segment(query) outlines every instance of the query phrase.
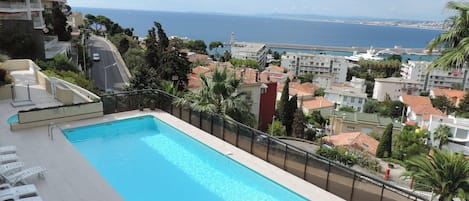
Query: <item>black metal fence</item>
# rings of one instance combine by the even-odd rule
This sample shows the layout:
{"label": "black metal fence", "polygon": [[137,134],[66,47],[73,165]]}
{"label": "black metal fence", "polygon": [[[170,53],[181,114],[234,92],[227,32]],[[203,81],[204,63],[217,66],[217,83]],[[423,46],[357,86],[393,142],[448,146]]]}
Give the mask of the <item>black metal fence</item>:
{"label": "black metal fence", "polygon": [[172,104],[175,97],[159,90],[146,90],[144,91],[136,91],[102,96],[103,105],[105,114],[127,111],[145,108],[157,108],[165,111],[180,119],[213,135],[282,169],[346,200],[357,201],[425,200],[429,200],[400,187],[395,186],[357,171],[313,153],[294,146],[272,137],[265,133],[249,127],[216,114],[211,114],[192,110],[189,106],[179,106]]}

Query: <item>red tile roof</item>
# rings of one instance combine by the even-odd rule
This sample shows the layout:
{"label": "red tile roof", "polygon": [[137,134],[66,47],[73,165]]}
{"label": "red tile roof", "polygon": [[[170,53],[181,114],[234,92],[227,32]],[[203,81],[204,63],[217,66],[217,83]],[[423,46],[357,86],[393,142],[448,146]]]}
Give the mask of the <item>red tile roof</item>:
{"label": "red tile roof", "polygon": [[373,155],[375,155],[379,142],[375,139],[366,134],[359,132],[353,132],[351,133],[342,133],[337,135],[331,136],[327,136],[322,138],[323,141],[334,146],[341,146],[358,149],[363,150]]}
{"label": "red tile roof", "polygon": [[429,97],[421,96],[406,95],[402,95],[402,97],[403,103],[411,107],[413,107],[417,105],[432,105],[431,101]]}
{"label": "red tile roof", "polygon": [[[317,96],[319,97],[315,97],[303,100],[303,108],[309,111],[309,110],[320,109],[320,108],[333,107],[334,105],[334,104],[323,97],[321,96]],[[301,99],[297,102],[301,103]]]}
{"label": "red tile roof", "polygon": [[187,56],[188,60],[192,63],[203,61],[207,61],[209,58],[209,56],[208,55],[195,53],[196,54],[192,54]]}
{"label": "red tile roof", "polygon": [[428,105],[422,104],[424,105],[416,105],[411,107],[412,111],[413,112],[418,115],[421,115],[423,120],[426,121],[428,121],[429,120],[431,115],[444,116],[446,116],[443,112],[438,109],[433,107],[432,105]]}

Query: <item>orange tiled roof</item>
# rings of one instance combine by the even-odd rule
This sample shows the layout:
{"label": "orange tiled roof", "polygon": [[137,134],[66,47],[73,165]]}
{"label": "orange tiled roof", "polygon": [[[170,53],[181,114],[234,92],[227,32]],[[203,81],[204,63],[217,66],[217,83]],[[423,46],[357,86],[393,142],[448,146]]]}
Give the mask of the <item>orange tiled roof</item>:
{"label": "orange tiled roof", "polygon": [[[303,100],[303,108],[307,110],[311,110],[323,108],[328,107],[333,107],[334,105],[334,104],[323,97],[321,96],[317,96],[319,97],[315,97],[308,99]],[[301,102],[301,100],[298,101]]]}
{"label": "orange tiled roof", "polygon": [[242,79],[244,83],[250,84],[251,83],[255,83],[259,82],[256,80],[258,77],[258,71],[257,69],[247,68],[239,68],[241,69],[237,69],[235,74],[237,79]]}
{"label": "orange tiled roof", "polygon": [[412,110],[415,114],[420,115],[421,115],[424,121],[428,121],[430,119],[430,115],[445,116],[446,116],[443,112],[436,108],[435,109],[432,105],[428,105],[422,104],[424,105],[415,105],[411,107]]}
{"label": "orange tiled roof", "polygon": [[285,71],[285,70],[283,67],[279,66],[274,66],[272,65],[268,67],[267,66],[266,71],[273,72],[284,73]]}
{"label": "orange tiled roof", "polygon": [[402,95],[402,97],[403,103],[411,107],[418,105],[432,105],[431,101],[429,97],[421,96],[406,95]]}
{"label": "orange tiled roof", "polygon": [[373,155],[375,155],[379,142],[375,139],[366,134],[358,132],[354,132],[350,133],[343,133],[336,135],[323,137],[322,140],[333,145],[334,146],[342,146],[360,149],[365,151]]}
{"label": "orange tiled roof", "polygon": [[192,73],[198,75],[203,74],[210,71],[211,70],[207,67],[202,66],[198,66],[198,67],[192,69]]}
{"label": "orange tiled roof", "polygon": [[207,61],[209,57],[208,55],[195,53],[196,54],[192,54],[187,56],[188,60],[192,63],[199,61]]}
{"label": "orange tiled roof", "polygon": [[463,99],[465,95],[465,92],[461,90],[441,89],[443,88],[433,88],[432,90],[435,96],[446,96],[450,98],[452,98],[454,97],[459,99]]}

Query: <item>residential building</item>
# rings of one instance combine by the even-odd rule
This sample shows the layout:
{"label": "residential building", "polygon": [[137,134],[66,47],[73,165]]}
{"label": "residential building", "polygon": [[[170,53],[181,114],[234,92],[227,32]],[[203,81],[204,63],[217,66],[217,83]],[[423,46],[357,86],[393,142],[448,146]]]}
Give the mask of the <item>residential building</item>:
{"label": "residential building", "polygon": [[407,105],[406,113],[406,122],[416,125],[420,127],[426,128],[429,126],[430,116],[432,115],[447,116],[438,109],[433,107],[431,101],[429,97],[422,96],[402,95],[399,100]]}
{"label": "residential building", "polygon": [[231,45],[231,50],[232,58],[243,59],[251,59],[257,61],[261,69],[262,69],[266,66],[267,60],[267,51],[266,44],[259,43],[243,42],[232,42]]}
{"label": "residential building", "polygon": [[323,116],[328,116],[330,115],[330,111],[334,110],[334,104],[323,97],[322,96],[319,96],[315,97],[303,98],[302,100],[298,100],[298,106],[302,106],[302,109],[304,113],[310,113],[314,111],[320,111]]}
{"label": "residential building", "polygon": [[333,115],[330,116],[330,122],[332,130],[329,131],[332,136],[337,133],[352,132],[359,132],[367,134],[373,134],[382,135],[387,125],[391,123],[393,124],[393,134],[399,134],[402,128],[402,126],[399,121],[395,121],[388,117],[383,117],[376,114],[363,113],[355,112],[354,113],[337,111],[333,110]]}
{"label": "residential building", "polygon": [[457,84],[462,84],[465,90],[468,86],[468,82],[467,69],[449,68],[445,70],[437,68],[433,69],[428,73],[430,62],[424,61],[408,61],[408,63],[403,65],[401,70],[401,74],[404,79],[420,82],[423,86],[422,91],[428,91],[432,88],[451,88]]}
{"label": "residential building", "polygon": [[315,75],[330,74],[334,75],[333,83],[341,83],[346,81],[347,70],[356,64],[352,64],[346,61],[344,57],[331,55],[319,54],[295,53],[289,52],[282,56],[281,61],[281,65],[288,70],[293,72],[297,76],[310,73]]}
{"label": "residential building", "polygon": [[329,88],[325,88],[325,98],[329,101],[334,103],[338,108],[343,107],[351,107],[360,112],[363,111],[363,106],[367,99],[367,95],[365,92],[366,88],[365,81],[366,80],[353,77],[351,81],[347,83],[345,83],[338,85],[334,85]]}
{"label": "residential building", "polygon": [[453,105],[458,106],[460,102],[461,101],[463,100],[466,92],[461,90],[456,90],[437,88],[432,88],[429,95],[432,99],[437,97],[438,96],[444,96],[448,98],[448,100],[450,100]]}
{"label": "residential building", "polygon": [[337,135],[329,136],[322,137],[322,141],[327,144],[331,145],[335,147],[344,147],[348,149],[353,149],[360,150],[366,152],[371,155],[375,156],[376,152],[379,142],[375,139],[367,134],[359,132],[349,132],[347,133],[341,133]]}
{"label": "residential building", "polygon": [[392,101],[399,100],[399,98],[402,94],[413,95],[419,95],[423,87],[421,83],[417,81],[410,80],[396,77],[391,77],[387,78],[375,78],[375,82],[374,87],[372,98],[381,101],[385,101],[388,96]]}
{"label": "residential building", "polygon": [[[313,84],[309,82],[301,83],[301,85],[298,81],[294,80],[289,83],[289,97],[291,97],[296,95],[297,96],[299,101],[302,98],[306,98],[313,97],[315,92],[319,88]],[[278,83],[277,88],[277,100],[280,100],[282,92],[284,87],[284,83]]]}
{"label": "residential building", "polygon": [[469,156],[469,119],[461,118],[457,118],[450,116],[450,117],[434,115],[431,115],[428,129],[430,132],[430,138],[432,145],[437,146],[439,145],[439,140],[435,139],[434,132],[440,125],[447,125],[450,129],[450,133],[447,144],[442,147],[451,150],[455,152],[463,152],[464,155]]}
{"label": "residential building", "polygon": [[286,81],[288,77],[291,81],[294,77],[294,75],[292,72],[288,71],[286,71],[283,67],[277,66],[271,66],[273,65],[270,66],[265,68],[265,70],[261,72],[260,77],[261,81],[264,82],[278,82],[282,83]]}

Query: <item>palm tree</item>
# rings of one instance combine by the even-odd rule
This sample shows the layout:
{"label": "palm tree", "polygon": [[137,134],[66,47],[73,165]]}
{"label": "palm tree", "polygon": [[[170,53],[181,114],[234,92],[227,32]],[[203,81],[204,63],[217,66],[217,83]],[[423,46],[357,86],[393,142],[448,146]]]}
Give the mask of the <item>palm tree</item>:
{"label": "palm tree", "polygon": [[441,149],[443,145],[447,144],[448,142],[449,135],[451,134],[450,128],[446,125],[441,124],[441,125],[436,128],[433,134],[433,136],[434,140],[438,140],[439,144],[438,143],[438,148]]}
{"label": "palm tree", "polygon": [[463,154],[457,154],[453,152],[448,152],[436,149],[433,155],[426,156],[416,156],[405,162],[407,171],[402,176],[412,177],[417,182],[432,187],[433,193],[439,196],[438,201],[450,201],[454,198],[458,198],[461,200],[466,200],[469,196],[469,161],[464,158]]}
{"label": "palm tree", "polygon": [[246,92],[239,91],[239,88],[242,83],[241,80],[236,79],[233,74],[228,73],[226,68],[222,71],[215,69],[211,78],[207,78],[203,73],[200,76],[202,87],[199,91],[187,93],[184,97],[176,100],[176,104],[180,105],[183,104],[189,104],[195,111],[204,112],[216,113],[248,125],[253,126],[255,123],[254,115],[250,112],[251,104],[250,98]]}
{"label": "palm tree", "polygon": [[459,15],[451,17],[447,20],[450,26],[449,28],[431,41],[428,45],[429,50],[431,53],[433,49],[440,47],[447,48],[443,51],[441,56],[432,62],[430,68],[438,67],[439,68],[446,69],[452,66],[457,67],[467,67],[467,63],[469,59],[469,2],[461,2],[449,1],[446,7],[451,10],[455,10]]}

